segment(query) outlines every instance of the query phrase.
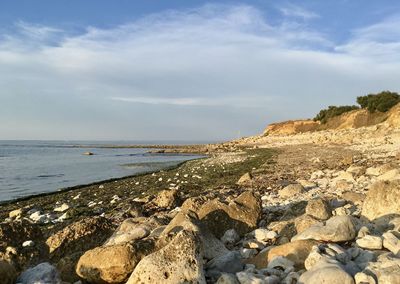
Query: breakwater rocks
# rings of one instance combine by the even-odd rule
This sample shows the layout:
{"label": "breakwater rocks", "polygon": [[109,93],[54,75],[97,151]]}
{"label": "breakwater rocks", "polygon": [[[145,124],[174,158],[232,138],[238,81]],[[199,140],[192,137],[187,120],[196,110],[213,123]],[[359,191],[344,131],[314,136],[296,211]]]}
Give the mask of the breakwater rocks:
{"label": "breakwater rocks", "polygon": [[[154,184],[158,184],[159,190],[129,198],[117,192],[117,187],[102,200],[95,190],[68,193],[75,198],[65,199],[59,194],[59,203],[26,202],[19,208],[9,207],[6,218],[0,225],[0,283],[241,283],[355,283],[400,283],[400,170],[398,157],[394,151],[376,151],[356,150],[353,146],[299,145],[281,147],[274,155],[267,155],[261,150],[246,151],[243,147],[236,152],[216,155],[204,160],[193,161],[171,172],[150,174]],[[91,196],[92,200],[83,200],[87,209],[84,214],[72,215],[83,196]],[[128,182],[133,186],[144,181],[137,180]]]}

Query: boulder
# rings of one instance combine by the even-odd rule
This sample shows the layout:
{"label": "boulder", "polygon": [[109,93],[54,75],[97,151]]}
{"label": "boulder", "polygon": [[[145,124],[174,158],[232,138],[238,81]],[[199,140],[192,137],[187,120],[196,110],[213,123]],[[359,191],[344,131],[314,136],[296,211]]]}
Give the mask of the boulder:
{"label": "boulder", "polygon": [[362,248],[367,249],[373,249],[378,250],[382,249],[382,238],[379,236],[365,235],[365,236],[356,240],[357,245]]}
{"label": "boulder", "polygon": [[244,264],[241,257],[240,253],[236,251],[231,251],[223,255],[222,255],[211,260],[206,264],[206,271],[207,276],[213,279],[217,279],[224,273],[235,273],[244,270]]}
{"label": "boulder", "polygon": [[192,211],[183,211],[178,213],[174,218],[163,231],[160,236],[160,239],[158,243],[158,247],[162,247],[166,243],[170,241],[170,235],[175,236],[179,232],[183,230],[191,231],[196,233],[200,240],[201,245],[204,258],[208,259],[212,259],[219,256],[227,253],[228,251],[222,242],[213,235],[205,225],[200,222],[196,213]]}
{"label": "boulder", "polygon": [[374,183],[369,190],[363,205],[362,211],[362,215],[371,221],[380,218],[389,218],[400,215],[400,202],[397,201],[400,199],[400,180],[388,182],[381,181]]}
{"label": "boulder", "polygon": [[296,230],[297,234],[301,233],[312,226],[318,224],[322,224],[321,221],[309,215],[305,214],[303,214],[295,219],[294,223]]}
{"label": "boulder", "polygon": [[239,196],[232,202],[228,204],[223,203],[216,199],[207,202],[202,206],[198,212],[198,215],[201,220],[211,231],[216,237],[220,238],[226,230],[233,229],[241,236],[256,228],[262,210],[260,198],[250,191],[246,191]]}
{"label": "boulder", "polygon": [[202,250],[199,238],[195,232],[182,230],[172,239],[170,243],[161,249],[143,258],[138,264],[129,278],[127,284],[133,284],[140,283],[144,284],[161,283],[197,283],[201,284],[206,283],[203,268]]}
{"label": "boulder", "polygon": [[135,220],[130,218],[123,221],[121,225],[119,227],[110,238],[106,241],[104,245],[114,245],[127,243],[133,241],[147,237],[150,233],[150,227],[135,222],[133,221]]}
{"label": "boulder", "polygon": [[218,278],[216,284],[240,284],[240,283],[237,278],[234,274],[224,273]]}
{"label": "boulder", "polygon": [[251,183],[252,177],[253,176],[249,173],[245,173],[245,174],[241,176],[237,183],[239,185],[244,185],[249,183],[250,181]]}
{"label": "boulder", "polygon": [[156,198],[152,202],[157,206],[161,208],[173,208],[180,205],[180,201],[179,194],[178,190],[174,189],[171,189],[167,190],[163,190],[157,194]]}
{"label": "boulder", "polygon": [[382,235],[383,239],[383,246],[394,254],[395,256],[400,257],[400,233],[395,231],[390,231],[386,232]]}
{"label": "boulder", "polygon": [[24,284],[49,284],[47,283],[56,284],[61,284],[61,280],[57,271],[55,267],[48,263],[42,263],[38,265],[25,271],[18,277],[17,282],[17,283]]}
{"label": "boulder", "polygon": [[[376,261],[368,263],[363,272],[363,274],[372,276],[375,281],[376,278],[377,282],[365,282],[368,283],[374,283],[385,284],[400,283],[400,258],[394,256],[390,253],[385,253],[380,255]],[[359,278],[364,277],[365,279],[365,275],[361,275],[357,277]],[[363,282],[356,282],[360,284]],[[370,279],[372,278],[367,278]]]}
{"label": "boulder", "polygon": [[338,242],[349,241],[354,239],[356,235],[356,228],[354,223],[352,217],[348,216],[335,216],[326,221],[325,224],[317,224],[312,226],[306,230],[292,238],[292,241],[297,240],[312,239],[321,241],[332,242]]}
{"label": "boulder", "polygon": [[304,192],[304,187],[300,184],[289,184],[289,185],[285,187],[281,190],[279,192],[279,196],[282,198],[286,198],[296,196],[294,195],[300,194]]}
{"label": "boulder", "polygon": [[225,231],[224,235],[221,238],[222,243],[226,246],[229,247],[234,246],[240,239],[240,237],[234,229],[228,229],[230,230]]}
{"label": "boulder", "polygon": [[46,242],[49,248],[51,256],[54,260],[67,254],[78,252],[82,252],[91,249],[100,245],[112,234],[113,228],[112,224],[108,219],[101,217],[88,217],[69,225],[49,237]]}
{"label": "boulder", "polygon": [[305,284],[323,283],[338,284],[355,284],[353,277],[351,276],[337,263],[322,262],[316,265],[311,269],[307,271],[301,275],[298,283]]}
{"label": "boulder", "polygon": [[76,268],[76,273],[82,278],[91,283],[120,283],[127,279],[132,272],[139,261],[140,257],[133,247],[128,244],[124,245],[118,245],[95,248],[84,253],[80,258]]}
{"label": "boulder", "polygon": [[307,214],[317,219],[321,220],[325,220],[329,219],[332,215],[331,213],[332,209],[330,207],[329,203],[324,200],[321,198],[316,198],[311,200],[309,200],[305,210]]}
{"label": "boulder", "polygon": [[293,262],[295,266],[300,269],[304,268],[304,261],[308,256],[313,246],[318,244],[318,242],[314,240],[298,240],[274,247],[268,250],[263,251],[253,258],[247,261],[248,263],[253,264],[259,269],[266,268],[271,260],[278,256],[282,256]]}
{"label": "boulder", "polygon": [[5,261],[1,260],[0,261],[0,275],[1,283],[6,284],[14,284],[17,277],[17,274],[15,269],[12,265]]}

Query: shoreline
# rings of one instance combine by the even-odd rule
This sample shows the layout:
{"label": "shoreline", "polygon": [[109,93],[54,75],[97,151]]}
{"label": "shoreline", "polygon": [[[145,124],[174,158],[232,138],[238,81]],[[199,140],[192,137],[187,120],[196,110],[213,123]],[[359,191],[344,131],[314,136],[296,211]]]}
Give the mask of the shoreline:
{"label": "shoreline", "polygon": [[186,162],[200,159],[204,159],[206,157],[199,157],[201,158],[196,158],[180,162],[175,165],[171,166],[167,166],[167,167],[154,170],[148,170],[134,174],[121,177],[112,178],[81,184],[76,185],[58,189],[54,191],[35,194],[17,198],[16,199],[0,201],[0,208],[4,205],[10,205],[10,204],[28,200],[40,197],[43,197],[60,193],[63,193],[88,187],[93,186],[99,185],[105,183],[109,183],[126,179],[131,178],[138,177],[150,174],[157,173],[161,171],[174,169],[178,168]]}

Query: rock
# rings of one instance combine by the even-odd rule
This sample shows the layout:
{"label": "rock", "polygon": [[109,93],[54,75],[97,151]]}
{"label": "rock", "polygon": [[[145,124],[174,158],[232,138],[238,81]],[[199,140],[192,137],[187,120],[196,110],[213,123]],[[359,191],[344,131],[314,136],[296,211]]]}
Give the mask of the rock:
{"label": "rock", "polygon": [[6,261],[0,260],[0,275],[1,283],[4,284],[14,284],[16,280],[17,276],[17,273],[14,267]]}
{"label": "rock", "polygon": [[354,204],[361,204],[364,200],[366,196],[364,195],[366,194],[360,193],[349,191],[347,191],[342,193],[342,197],[343,199],[351,202]]}
{"label": "rock", "polygon": [[222,241],[224,245],[230,247],[236,244],[240,239],[240,237],[234,229],[230,229],[226,231],[225,231],[224,235],[221,237],[221,241]]}
{"label": "rock", "polygon": [[152,202],[157,206],[161,208],[173,208],[177,206],[179,206],[180,201],[179,194],[178,190],[174,189],[170,189],[168,190],[164,190],[158,193],[156,198]]}
{"label": "rock", "polygon": [[147,237],[150,233],[150,228],[144,225],[139,225],[132,220],[134,219],[125,219],[120,226],[114,233],[105,243],[104,245],[108,246],[109,245],[114,245],[127,243],[133,241]]}
{"label": "rock", "polygon": [[[39,226],[24,219],[16,220],[12,222],[0,223],[0,259],[6,260],[11,263],[13,263],[14,268],[19,272],[32,265],[39,263],[42,259],[46,259],[48,256],[48,249],[44,242],[44,238],[41,230]],[[35,248],[27,247],[23,247],[24,240],[35,240],[36,244]]]}
{"label": "rock", "polygon": [[386,218],[390,217],[394,215],[400,215],[400,202],[397,201],[400,199],[400,180],[389,182],[384,182],[382,181],[374,183],[369,190],[363,205],[362,212],[362,216],[363,216],[370,220],[374,220],[378,218]]}
{"label": "rock", "polygon": [[57,207],[53,210],[56,212],[63,212],[69,209],[70,207],[68,204],[64,203],[58,207]]}
{"label": "rock", "polygon": [[389,231],[387,232],[386,232],[382,235],[383,239],[383,246],[390,251],[395,255],[398,257],[400,257],[400,233],[395,231]]}
{"label": "rock", "polygon": [[14,219],[20,219],[22,216],[23,212],[21,208],[19,209],[17,209],[9,212],[9,218]]}
{"label": "rock", "polygon": [[174,236],[179,232],[183,230],[191,231],[196,233],[200,240],[203,254],[203,257],[207,259],[212,259],[228,252],[223,243],[213,235],[205,225],[200,222],[196,213],[192,211],[182,211],[175,216],[161,234],[159,243],[165,243],[169,241],[170,235]]}
{"label": "rock", "polygon": [[260,217],[262,208],[260,198],[250,191],[247,191],[243,193],[228,205],[219,201],[218,198],[205,203],[198,212],[198,215],[202,222],[210,229],[213,234],[219,238],[223,235],[225,231],[233,228],[241,236],[256,228]]}
{"label": "rock", "polygon": [[240,283],[237,278],[234,274],[224,273],[218,278],[218,282],[217,280],[216,284],[240,284]]}
{"label": "rock", "polygon": [[34,242],[31,240],[27,240],[29,241],[26,241],[22,243],[22,247],[33,247],[34,246]]}
{"label": "rock", "polygon": [[296,231],[298,234],[301,233],[312,226],[318,224],[322,224],[321,221],[309,215],[305,214],[303,214],[295,219],[294,226],[295,224]]}
{"label": "rock", "polygon": [[146,283],[199,283],[199,284],[206,283],[203,268],[202,251],[199,238],[194,232],[182,230],[172,239],[170,243],[161,249],[143,258],[138,264],[131,275],[127,283],[127,284]]}
{"label": "rock", "polygon": [[42,224],[47,224],[54,220],[55,218],[56,217],[48,213],[42,215],[40,211],[35,211],[34,213],[30,214],[29,218],[35,223]]}
{"label": "rock", "polygon": [[112,223],[108,219],[101,217],[89,217],[80,220],[67,226],[63,229],[54,234],[47,239],[46,244],[48,245],[52,258],[58,258],[67,254],[78,252],[84,253],[83,252],[98,246],[102,244],[112,233],[113,229]]}
{"label": "rock", "polygon": [[137,254],[132,246],[128,244],[124,245],[119,245],[95,248],[84,253],[80,258],[76,268],[76,273],[82,278],[91,283],[120,283],[127,279],[132,272],[138,262],[139,262],[140,258]]}
{"label": "rock", "polygon": [[240,253],[242,257],[242,258],[247,259],[255,256],[256,254],[257,256],[258,251],[257,249],[251,248],[242,248],[240,249]]}
{"label": "rock", "polygon": [[238,272],[236,274],[240,284],[279,284],[280,282],[280,278],[274,275],[272,276],[267,276],[245,272]]}
{"label": "rock", "polygon": [[300,194],[304,192],[304,187],[300,184],[291,184],[279,191],[279,195],[281,198],[285,198],[292,197],[298,194]]}
{"label": "rock", "polygon": [[299,283],[304,284],[324,283],[341,284],[355,284],[354,280],[339,264],[335,263],[322,262],[316,265],[311,269],[307,271],[300,276]]}
{"label": "rock", "polygon": [[353,222],[352,217],[348,216],[335,216],[326,221],[325,225],[319,224],[312,226],[303,232],[299,234],[292,238],[292,241],[297,240],[312,239],[322,241],[332,242],[336,242],[349,241],[354,239],[356,235],[356,228]]}
{"label": "rock", "polygon": [[222,273],[235,273],[243,270],[244,266],[240,253],[236,251],[231,251],[226,254],[215,258],[211,260],[207,263],[205,267],[207,276],[214,279],[218,279]]}
{"label": "rock", "polygon": [[[400,259],[394,256],[389,253],[384,253],[378,257],[377,261],[368,263],[363,272],[365,274],[373,276],[373,278],[377,280],[376,283],[385,284],[400,283],[400,269],[399,271],[400,263]],[[375,282],[370,282],[373,283]]]}
{"label": "rock", "polygon": [[244,185],[248,183],[252,180],[252,175],[249,173],[245,173],[245,174],[241,176],[237,183],[239,185]]}
{"label": "rock", "polygon": [[373,249],[377,250],[382,249],[382,238],[378,236],[375,236],[367,235],[357,240],[356,241],[357,245],[362,248],[369,249]]}
{"label": "rock", "polygon": [[300,241],[295,241],[274,247],[268,250],[263,251],[253,258],[248,261],[248,263],[255,264],[258,269],[261,269],[267,267],[269,262],[274,258],[278,256],[282,256],[293,262],[295,267],[300,268],[298,269],[304,268],[304,262],[307,257],[312,249],[312,247],[318,244],[318,242],[314,240],[298,240]]}
{"label": "rock", "polygon": [[320,198],[316,198],[309,201],[306,207],[306,214],[307,214],[317,219],[321,220],[325,220],[329,219],[332,215],[331,212],[332,210],[329,205],[326,201]]}
{"label": "rock", "polygon": [[275,239],[278,237],[277,233],[273,231],[268,230],[268,229],[261,228],[254,230],[254,235],[257,241],[259,241],[263,242]]}
{"label": "rock", "polygon": [[279,255],[274,257],[269,262],[267,268],[277,268],[283,270],[285,270],[294,266],[294,262],[282,256]]}
{"label": "rock", "polygon": [[42,263],[38,265],[25,271],[18,277],[17,282],[17,283],[26,284],[61,284],[61,280],[57,271],[55,267],[48,263]]}
{"label": "rock", "polygon": [[360,272],[356,274],[354,278],[355,278],[355,283],[358,284],[377,284],[376,280],[372,276],[362,272]]}
{"label": "rock", "polygon": [[398,169],[393,169],[377,177],[378,180],[383,181],[390,181],[399,180],[400,178],[400,170]]}

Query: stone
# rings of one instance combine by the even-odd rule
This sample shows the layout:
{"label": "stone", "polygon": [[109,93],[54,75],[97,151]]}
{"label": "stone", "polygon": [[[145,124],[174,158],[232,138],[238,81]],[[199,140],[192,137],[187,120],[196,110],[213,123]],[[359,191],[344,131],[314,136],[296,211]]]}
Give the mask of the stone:
{"label": "stone", "polygon": [[240,237],[234,229],[230,229],[226,231],[225,231],[224,235],[221,238],[222,243],[226,246],[230,247],[236,244],[240,239]]}
{"label": "stone", "polygon": [[17,276],[17,273],[14,267],[9,263],[5,261],[1,260],[0,261],[0,275],[1,283],[4,284],[14,284],[16,280]]}
{"label": "stone", "polygon": [[304,187],[300,184],[289,184],[289,185],[285,187],[281,190],[278,193],[281,198],[287,198],[292,197],[296,195],[300,194],[304,192]]}
{"label": "stone", "polygon": [[192,211],[182,211],[177,214],[164,230],[160,236],[160,243],[163,242],[165,243],[169,241],[170,235],[174,235],[183,230],[191,231],[196,233],[200,240],[203,254],[203,257],[207,259],[212,259],[219,256],[227,253],[228,251],[222,242],[214,236],[206,226],[200,222],[196,213]]}
{"label": "stone", "polygon": [[22,217],[23,211],[21,208],[19,209],[17,209],[9,212],[9,218],[14,219],[20,219]]}
{"label": "stone", "polygon": [[252,182],[252,178],[253,178],[251,174],[249,173],[245,173],[245,174],[241,176],[237,183],[239,185],[244,185],[250,182],[251,180]]}
{"label": "stone", "polygon": [[400,178],[400,170],[398,169],[392,169],[377,177],[377,180],[384,181],[390,181],[399,180]]}
{"label": "stone", "polygon": [[400,202],[397,201],[400,200],[400,180],[395,180],[397,181],[385,182],[381,181],[374,183],[371,187],[368,192],[365,200],[363,206],[361,214],[368,219],[372,221],[378,218],[388,218],[392,216],[396,216],[400,215]]}
{"label": "stone", "polygon": [[336,216],[327,220],[324,224],[320,224],[314,225],[309,228],[303,232],[293,237],[291,241],[297,240],[312,239],[321,241],[332,242],[338,242],[349,241],[354,239],[356,235],[356,228],[354,223],[352,217],[348,216]]}
{"label": "stone", "polygon": [[157,206],[161,208],[173,208],[180,205],[180,201],[179,194],[178,190],[174,189],[170,189],[168,190],[164,190],[158,193],[156,197],[153,201],[153,203]]}
{"label": "stone", "polygon": [[102,247],[98,247],[85,252],[79,259],[76,269],[76,273],[82,278],[91,283],[120,283],[126,280],[133,270],[140,259],[132,246],[128,244],[124,245],[119,245]]}
{"label": "stone", "polygon": [[267,266],[267,268],[278,268],[284,270],[285,270],[294,266],[294,262],[282,256],[275,256],[269,262]]}
{"label": "stone", "polygon": [[61,280],[59,276],[58,272],[55,267],[48,263],[41,263],[36,266],[25,271],[21,273],[17,280],[17,283],[24,284],[50,284],[48,283],[57,284],[61,284]]}
{"label": "stone", "polygon": [[58,207],[57,207],[53,210],[56,212],[63,212],[69,209],[70,207],[68,204],[64,203]]}
{"label": "stone", "polygon": [[353,277],[348,274],[339,264],[333,263],[323,262],[316,265],[311,269],[302,274],[299,279],[299,283],[304,284],[324,283],[341,284],[355,284]]}
{"label": "stone", "polygon": [[276,232],[268,230],[269,229],[260,228],[255,230],[254,231],[254,235],[256,240],[259,241],[263,242],[275,239],[279,236],[278,235]]}
{"label": "stone", "polygon": [[101,245],[113,232],[113,228],[112,224],[108,219],[101,217],[87,217],[71,224],[62,229],[51,236],[46,240],[46,244],[48,245],[51,257],[56,259],[65,255],[77,252],[83,252]]}
{"label": "stone", "polygon": [[310,227],[317,224],[322,224],[321,221],[309,215],[305,214],[302,215],[296,218],[294,223],[296,230],[297,234],[301,233]]}
{"label": "stone", "polygon": [[365,274],[373,276],[373,278],[377,280],[376,283],[385,284],[400,283],[400,258],[394,256],[390,253],[386,253],[379,255],[378,259],[374,262],[369,262],[363,271]]}
{"label": "stone", "polygon": [[390,251],[395,255],[398,257],[400,257],[400,233],[395,231],[389,231],[387,232],[386,232],[382,235],[383,239],[383,246]]}
{"label": "stone", "polygon": [[329,203],[324,200],[320,198],[316,198],[311,200],[309,200],[305,210],[307,214],[317,219],[321,220],[325,220],[329,219],[332,215],[331,213],[332,209],[330,207]]}
{"label": "stone", "polygon": [[134,219],[125,219],[119,227],[110,238],[106,241],[104,245],[114,245],[127,243],[133,241],[147,237],[150,233],[150,228],[144,225],[139,225],[132,220]]}
{"label": "stone", "polygon": [[377,284],[376,280],[372,276],[367,274],[363,272],[357,272],[359,273],[355,274],[355,283],[358,284]]}
{"label": "stone", "polygon": [[218,279],[216,283],[217,284],[240,284],[240,283],[237,278],[234,274],[227,273],[223,273]]}
{"label": "stone", "polygon": [[240,253],[236,251],[231,251],[226,254],[215,258],[211,260],[207,263],[205,267],[207,276],[216,279],[218,279],[222,273],[235,273],[243,270],[244,266],[244,262],[242,260]]}
{"label": "stone", "polygon": [[193,283],[206,284],[205,277],[203,270],[203,266],[202,251],[199,238],[194,232],[182,230],[172,239],[170,243],[161,249],[143,258],[138,264],[129,278],[127,284],[132,284],[141,283],[145,284],[160,283]]}
{"label": "stone", "polygon": [[223,203],[216,199],[207,202],[198,210],[198,215],[203,224],[207,226],[216,237],[221,238],[225,231],[231,229],[235,229],[237,233],[241,236],[256,228],[262,211],[261,202],[260,198],[250,191],[246,191],[240,195],[229,204]]}
{"label": "stone", "polygon": [[379,236],[366,235],[366,236],[356,240],[357,245],[362,248],[367,249],[373,249],[378,250],[382,249],[382,238]]}
{"label": "stone", "polygon": [[240,249],[240,253],[242,257],[242,258],[249,259],[247,258],[254,257],[256,254],[257,256],[258,251],[257,249],[249,248],[242,248]]}
{"label": "stone", "polygon": [[26,241],[22,243],[22,247],[33,247],[34,246],[34,242],[31,240],[27,240],[29,241]]}
{"label": "stone", "polygon": [[313,247],[319,243],[314,240],[298,240],[300,241],[295,241],[274,247],[267,250],[261,252],[255,257],[249,260],[248,263],[254,264],[259,269],[267,267],[269,262],[273,259],[278,256],[282,256],[293,262],[295,267],[299,269],[304,268],[304,262],[310,253]]}
{"label": "stone", "polygon": [[265,276],[248,272],[237,272],[236,275],[238,279],[240,284],[277,284],[281,281],[278,277],[274,276]]}
{"label": "stone", "polygon": [[365,194],[361,193],[354,192],[350,191],[347,191],[342,193],[342,197],[343,199],[351,202],[354,204],[361,204],[364,200],[366,196]]}

